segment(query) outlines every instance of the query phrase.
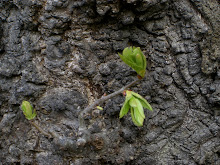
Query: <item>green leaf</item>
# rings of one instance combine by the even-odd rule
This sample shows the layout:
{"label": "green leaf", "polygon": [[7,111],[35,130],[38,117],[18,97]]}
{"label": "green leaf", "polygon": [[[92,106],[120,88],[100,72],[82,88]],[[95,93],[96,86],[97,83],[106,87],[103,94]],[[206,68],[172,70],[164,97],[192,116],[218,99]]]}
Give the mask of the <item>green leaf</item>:
{"label": "green leaf", "polygon": [[134,108],[135,109],[137,109],[142,117],[143,118],[145,118],[145,116],[142,104],[141,103],[138,99],[133,96],[130,100],[129,102],[130,106]]}
{"label": "green leaf", "polygon": [[31,116],[25,117],[29,120],[31,120],[35,118],[36,116],[36,110],[34,108],[33,114],[29,115]]}
{"label": "green leaf", "polygon": [[132,95],[126,92],[126,98],[124,103],[120,111],[119,118],[121,118],[128,113],[129,109],[130,109],[129,100],[131,99]]}
{"label": "green leaf", "polygon": [[132,49],[133,47],[133,54],[135,55],[139,53],[140,53],[140,48],[138,47],[133,46]]}
{"label": "green leaf", "polygon": [[132,54],[132,50],[133,52],[132,47],[128,47],[124,49],[122,53],[125,57],[127,57]]}
{"label": "green leaf", "polygon": [[136,108],[138,107],[134,108],[134,116],[137,123],[141,126],[143,126],[144,119],[140,113],[139,112],[138,108]]}
{"label": "green leaf", "polygon": [[135,61],[134,63],[135,57],[129,56],[129,58],[127,58],[127,57],[120,54],[119,55],[123,62],[124,62],[133,69],[137,72],[134,68],[136,68],[139,72],[139,70],[143,70],[143,67],[139,66]]}
{"label": "green leaf", "polygon": [[130,105],[129,107],[128,101],[124,103],[121,109],[119,116],[119,118],[121,118],[128,113],[128,112],[130,108]]}
{"label": "green leaf", "polygon": [[121,118],[128,113],[129,109],[131,109],[131,115],[133,123],[137,126],[143,126],[143,124],[145,117],[144,111],[143,107],[148,109],[152,111],[152,108],[148,102],[140,95],[132,91],[126,90],[126,99],[124,103],[122,109],[121,107],[120,116],[119,114],[120,118]]}
{"label": "green leaf", "polygon": [[143,66],[144,63],[141,55],[140,54],[136,54],[136,59],[137,65],[142,66]]}
{"label": "green leaf", "polygon": [[136,100],[137,106],[136,111],[137,109],[139,113],[144,120],[145,118],[145,116],[142,104],[141,103],[137,98]]}
{"label": "green leaf", "polygon": [[153,110],[150,104],[145,100],[146,101],[140,100],[139,100],[144,108],[149,109],[147,110],[153,111]]}
{"label": "green leaf", "polygon": [[131,115],[133,123],[137,126],[143,126],[138,122],[136,120],[134,114],[134,110],[135,109],[131,108]]}
{"label": "green leaf", "polygon": [[141,51],[143,62],[143,68],[145,68],[145,73],[146,71],[146,67],[147,65],[146,58]]}
{"label": "green leaf", "polygon": [[103,110],[103,108],[99,106],[97,106],[95,107],[99,110]]}
{"label": "green leaf", "polygon": [[120,111],[119,118],[121,118],[128,113],[128,112],[130,108],[129,103],[127,102],[125,102],[122,107]]}
{"label": "green leaf", "polygon": [[142,97],[142,96],[137,93],[131,91],[131,94],[137,98],[138,98],[144,108],[146,108],[151,111],[153,111],[153,110],[151,106],[147,101],[147,100]]}
{"label": "green leaf", "polygon": [[129,102],[129,105],[134,108],[135,107],[137,107],[137,103],[136,102],[135,97],[132,97]]}
{"label": "green leaf", "polygon": [[33,108],[31,104],[27,101],[23,101],[21,107],[22,110],[26,118],[26,119],[31,120],[35,118],[36,116],[36,110],[34,109]]}
{"label": "green leaf", "polygon": [[129,66],[137,72],[137,74],[138,74],[143,78],[145,76],[146,70],[146,59],[139,47],[135,48],[137,47],[128,47],[123,50],[122,54],[119,53],[120,58]]}

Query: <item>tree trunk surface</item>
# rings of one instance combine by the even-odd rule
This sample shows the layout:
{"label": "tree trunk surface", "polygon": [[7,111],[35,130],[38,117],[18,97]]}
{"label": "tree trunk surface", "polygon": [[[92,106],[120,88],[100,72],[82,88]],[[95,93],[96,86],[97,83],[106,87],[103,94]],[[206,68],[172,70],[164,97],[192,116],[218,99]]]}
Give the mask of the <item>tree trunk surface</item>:
{"label": "tree trunk surface", "polygon": [[[12,0],[0,0],[0,164],[8,164],[71,165],[108,164],[150,165],[220,165],[220,160],[220,21],[220,2],[216,0]],[[102,104],[103,111],[95,110],[85,116],[85,122],[92,137],[91,141],[79,146],[75,145],[80,135],[79,130],[78,114],[87,106],[105,94],[110,94],[133,81],[136,77],[136,73],[121,61],[117,53],[121,53],[124,48],[130,46],[140,47],[147,59],[147,71],[146,78],[130,89],[145,97],[153,107],[153,112],[145,110],[146,117],[143,127],[136,127],[131,120],[130,114],[119,120],[119,113],[125,99],[123,95],[116,96]],[[59,137],[51,139],[43,135],[26,120],[19,106],[23,100],[29,101],[37,111],[37,117],[35,121],[44,131],[52,132]]]}

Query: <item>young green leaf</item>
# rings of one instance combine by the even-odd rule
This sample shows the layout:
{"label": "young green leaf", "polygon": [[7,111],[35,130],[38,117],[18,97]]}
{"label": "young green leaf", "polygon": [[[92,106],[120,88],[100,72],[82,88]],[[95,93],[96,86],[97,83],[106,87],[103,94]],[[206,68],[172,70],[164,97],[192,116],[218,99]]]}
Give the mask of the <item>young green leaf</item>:
{"label": "young green leaf", "polygon": [[134,108],[135,107],[137,107],[136,99],[133,97],[132,97],[129,102],[129,105]]}
{"label": "young green leaf", "polygon": [[146,108],[151,111],[153,111],[152,107],[151,106],[147,101],[146,99],[145,99],[140,95],[136,93],[131,91],[131,94],[137,98],[138,98],[144,108]]}
{"label": "young green leaf", "polygon": [[148,102],[140,95],[132,91],[128,90],[125,91],[126,95],[126,99],[124,103],[122,108],[121,109],[119,117],[121,118],[128,113],[129,109],[131,109],[131,115],[133,123],[137,126],[143,126],[143,124],[145,117],[144,111],[143,107],[144,107],[152,111],[152,108]]}
{"label": "young green leaf", "polygon": [[122,54],[119,53],[120,58],[128,65],[137,72],[137,74],[141,76],[143,78],[145,76],[146,68],[146,59],[139,47],[135,48],[137,47],[128,47],[123,50]]}
{"label": "young green leaf", "polygon": [[99,106],[97,106],[95,107],[99,110],[103,110],[103,108]]}
{"label": "young green leaf", "polygon": [[136,54],[136,59],[137,65],[142,66],[143,66],[143,62],[144,63],[142,58],[140,54]]}
{"label": "young green leaf", "polygon": [[121,118],[128,113],[129,109],[130,109],[129,100],[131,99],[132,95],[128,93],[126,96],[125,102],[124,103],[120,111],[119,118]]}
{"label": "young green leaf", "polygon": [[136,121],[136,119],[134,115],[134,110],[135,109],[131,108],[131,115],[133,123],[137,126],[142,126],[142,124]]}
{"label": "young green leaf", "polygon": [[142,104],[141,103],[138,99],[136,99],[136,103],[137,105],[136,109],[139,113],[144,120],[145,118],[145,116]]}
{"label": "young green leaf", "polygon": [[122,53],[124,55],[126,56],[124,57],[128,57],[131,53],[132,55],[132,50],[133,52],[132,47],[128,47],[124,49]]}
{"label": "young green leaf", "polygon": [[21,105],[21,108],[26,118],[26,119],[31,120],[35,118],[36,116],[36,110],[34,109],[33,108],[31,104],[27,101],[23,101]]}
{"label": "young green leaf", "polygon": [[137,109],[142,117],[143,118],[145,118],[144,111],[141,103],[138,99],[133,96],[130,100],[129,102],[130,106],[134,108],[135,109]]}
{"label": "young green leaf", "polygon": [[153,111],[152,107],[151,106],[146,100],[144,101],[139,99],[139,100],[144,108],[149,109],[147,110]]}
{"label": "young green leaf", "polygon": [[134,109],[134,116],[136,120],[139,124],[139,125],[143,126],[144,119],[139,112],[137,107],[135,108]]}
{"label": "young green leaf", "polygon": [[121,118],[128,113],[128,112],[130,108],[129,103],[127,102],[125,102],[122,107],[120,111],[119,118]]}

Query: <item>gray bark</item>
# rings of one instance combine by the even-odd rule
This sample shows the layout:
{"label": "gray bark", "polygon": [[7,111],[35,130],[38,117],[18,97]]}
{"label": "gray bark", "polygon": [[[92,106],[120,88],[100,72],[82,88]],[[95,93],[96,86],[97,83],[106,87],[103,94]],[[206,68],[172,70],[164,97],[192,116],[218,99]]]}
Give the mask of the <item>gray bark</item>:
{"label": "gray bark", "polygon": [[[176,164],[185,165],[209,164],[220,165],[220,36],[220,6],[218,0],[61,0],[0,0],[0,164],[38,164],[42,165],[61,164],[127,164],[172,165]],[[101,105],[105,109],[101,111],[95,110],[86,116],[86,123],[92,135],[91,142],[77,147],[76,142],[80,135],[79,131],[78,114],[89,104],[101,97],[104,93],[109,94],[128,84],[134,80],[136,73],[122,62],[117,54],[128,46],[139,46],[147,57],[147,74],[145,79],[131,89],[146,98],[154,108],[153,112],[145,111],[146,119],[143,127],[135,127],[129,115],[119,121],[118,115],[124,100],[122,95],[115,97]],[[44,130],[55,133],[59,138],[49,139],[42,134],[26,120],[19,107],[23,99],[27,100],[33,104],[37,111],[37,117],[36,121]]]}

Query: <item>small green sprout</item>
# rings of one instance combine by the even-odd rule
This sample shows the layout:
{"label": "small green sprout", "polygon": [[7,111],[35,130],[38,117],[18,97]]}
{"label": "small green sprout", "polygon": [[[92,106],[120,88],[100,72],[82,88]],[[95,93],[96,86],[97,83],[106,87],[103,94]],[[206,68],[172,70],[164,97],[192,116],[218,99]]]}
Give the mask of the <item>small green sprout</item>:
{"label": "small green sprout", "polygon": [[137,74],[141,76],[141,78],[144,78],[146,70],[146,58],[143,54],[140,48],[141,47],[136,47],[132,46],[134,47],[128,47],[123,50],[122,54],[119,53],[120,58],[129,66],[137,72]]}
{"label": "small green sprout", "polygon": [[21,108],[26,118],[26,119],[31,120],[35,118],[36,116],[36,110],[34,109],[33,108],[31,104],[27,101],[23,101],[21,105]]}
{"label": "small green sprout", "polygon": [[99,106],[97,106],[95,107],[99,110],[103,110],[103,108]]}
{"label": "small green sprout", "polygon": [[152,111],[152,107],[151,106],[147,101],[146,99],[145,99],[140,95],[132,91],[126,90],[126,98],[124,103],[121,109],[119,116],[119,118],[121,118],[128,113],[129,110],[131,110],[131,115],[133,123],[137,126],[143,126],[143,121],[144,123],[145,116],[143,108],[145,108],[151,111]]}

